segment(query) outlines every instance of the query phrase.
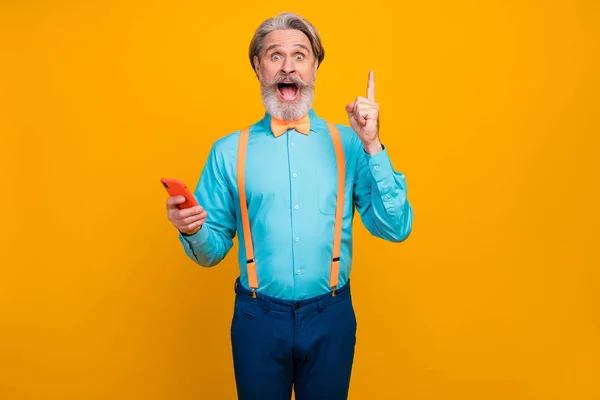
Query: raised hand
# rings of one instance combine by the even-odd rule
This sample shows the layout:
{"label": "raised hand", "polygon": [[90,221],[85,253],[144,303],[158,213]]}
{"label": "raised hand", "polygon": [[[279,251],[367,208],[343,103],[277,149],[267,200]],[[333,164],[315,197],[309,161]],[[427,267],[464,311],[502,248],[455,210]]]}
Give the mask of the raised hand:
{"label": "raised hand", "polygon": [[367,97],[358,96],[355,101],[346,105],[346,109],[350,124],[361,140],[366,151],[373,154],[382,149],[379,137],[379,105],[375,101],[375,90],[374,71],[370,71],[368,78],[367,89]]}

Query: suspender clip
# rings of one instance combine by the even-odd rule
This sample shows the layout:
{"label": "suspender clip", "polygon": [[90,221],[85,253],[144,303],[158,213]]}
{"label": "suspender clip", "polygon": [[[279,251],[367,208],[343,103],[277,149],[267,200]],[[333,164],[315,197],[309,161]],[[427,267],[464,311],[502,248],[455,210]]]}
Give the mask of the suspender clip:
{"label": "suspender clip", "polygon": [[252,297],[254,298],[258,297],[256,295],[256,292],[254,288],[251,289],[252,293]]}
{"label": "suspender clip", "polygon": [[[340,257],[339,256],[335,257],[332,257],[332,279],[334,273],[337,276],[339,266],[337,267],[335,269],[333,268],[335,263],[336,263],[339,265],[340,259]],[[331,283],[336,282],[336,285],[334,285],[331,287],[332,291],[332,297],[335,297],[336,295],[337,278],[334,282],[333,278],[331,282]]]}

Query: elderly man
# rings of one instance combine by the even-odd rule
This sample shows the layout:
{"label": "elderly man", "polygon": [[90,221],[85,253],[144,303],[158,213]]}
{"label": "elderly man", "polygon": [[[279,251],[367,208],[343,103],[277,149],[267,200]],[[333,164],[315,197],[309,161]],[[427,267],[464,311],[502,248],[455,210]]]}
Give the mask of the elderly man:
{"label": "elderly man", "polygon": [[413,215],[404,176],[394,170],[379,136],[379,107],[375,100],[374,72],[368,75],[366,97],[358,97],[346,106],[350,126],[333,124],[322,119],[312,109],[316,73],[325,55],[319,35],[312,24],[297,14],[283,13],[263,22],[256,31],[249,48],[250,62],[260,82],[266,115],[249,127],[226,135],[213,144],[195,191],[199,206],[179,210],[183,198],[175,196],[167,200],[168,217],[175,227],[187,255],[200,266],[209,267],[216,265],[229,253],[234,236],[238,232],[240,276],[235,283],[235,303],[231,327],[231,343],[238,397],[243,400],[290,400],[292,387],[298,400],[347,399],[355,348],[357,324],[351,297],[349,278],[352,262],[352,221],[356,207],[365,226],[372,235],[394,242],[403,241],[411,232]]}

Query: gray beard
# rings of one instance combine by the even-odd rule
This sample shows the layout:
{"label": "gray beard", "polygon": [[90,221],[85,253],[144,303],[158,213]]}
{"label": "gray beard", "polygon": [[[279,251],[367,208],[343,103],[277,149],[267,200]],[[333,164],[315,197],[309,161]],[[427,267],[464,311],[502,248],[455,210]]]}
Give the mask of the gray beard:
{"label": "gray beard", "polygon": [[305,86],[301,85],[298,85],[300,96],[294,103],[286,103],[280,100],[277,93],[277,85],[266,84],[260,77],[261,88],[261,92],[263,104],[267,112],[275,118],[284,121],[292,121],[297,120],[304,116],[311,108],[314,97],[314,83]]}

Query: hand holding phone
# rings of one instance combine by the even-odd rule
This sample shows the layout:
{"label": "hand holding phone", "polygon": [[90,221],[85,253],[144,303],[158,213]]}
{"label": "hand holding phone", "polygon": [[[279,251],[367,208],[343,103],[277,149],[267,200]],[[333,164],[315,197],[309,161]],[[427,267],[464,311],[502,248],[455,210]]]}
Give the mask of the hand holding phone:
{"label": "hand holding phone", "polygon": [[168,193],[171,197],[179,196],[183,196],[183,200],[179,198],[175,200],[177,205],[180,209],[184,209],[199,205],[198,204],[194,196],[183,181],[177,179],[169,178],[161,178],[161,182]]}
{"label": "hand holding phone", "polygon": [[187,187],[183,181],[177,179],[167,178],[162,178],[161,183],[170,196],[167,200],[167,208],[168,218],[175,227],[182,233],[186,235],[191,235],[199,231],[206,219],[208,213],[197,202],[195,197]]}

